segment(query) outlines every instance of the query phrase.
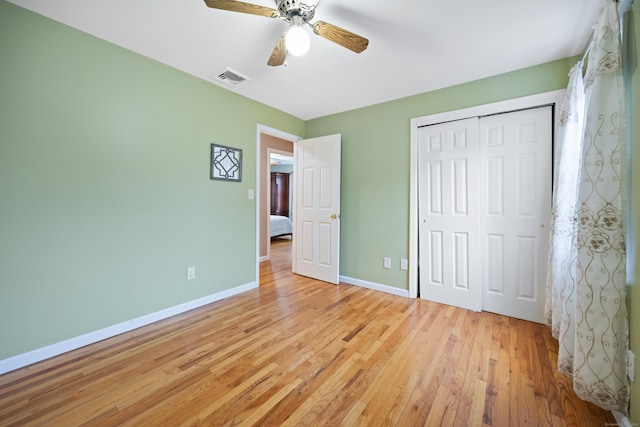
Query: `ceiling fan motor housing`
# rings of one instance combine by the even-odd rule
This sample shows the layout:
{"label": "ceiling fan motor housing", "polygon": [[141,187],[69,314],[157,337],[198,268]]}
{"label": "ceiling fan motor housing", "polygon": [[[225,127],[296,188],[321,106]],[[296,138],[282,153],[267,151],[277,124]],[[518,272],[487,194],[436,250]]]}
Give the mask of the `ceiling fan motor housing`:
{"label": "ceiling fan motor housing", "polygon": [[279,0],[278,5],[278,10],[282,18],[288,20],[286,21],[291,21],[294,17],[298,16],[302,18],[303,22],[307,22],[312,19],[314,15],[315,7],[307,5],[303,3],[299,0]]}

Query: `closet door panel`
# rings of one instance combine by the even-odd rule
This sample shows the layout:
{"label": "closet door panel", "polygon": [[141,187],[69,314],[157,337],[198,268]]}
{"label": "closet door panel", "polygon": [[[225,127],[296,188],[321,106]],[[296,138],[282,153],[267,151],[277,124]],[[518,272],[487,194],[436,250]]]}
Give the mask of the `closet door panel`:
{"label": "closet door panel", "polygon": [[464,120],[421,128],[418,142],[420,202],[419,208],[420,298],[479,311],[481,302],[478,217],[478,127],[477,118]]}
{"label": "closet door panel", "polygon": [[548,225],[550,220],[551,196],[552,107],[541,107],[480,118],[481,198],[480,221],[482,256],[482,304],[483,310],[542,323],[544,319],[544,308],[547,252],[548,248]]}

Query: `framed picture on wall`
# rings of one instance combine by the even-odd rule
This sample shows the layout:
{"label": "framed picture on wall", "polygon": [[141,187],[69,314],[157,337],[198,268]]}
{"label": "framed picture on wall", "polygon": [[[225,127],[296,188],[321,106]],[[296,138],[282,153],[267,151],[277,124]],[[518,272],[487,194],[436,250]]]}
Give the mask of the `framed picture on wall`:
{"label": "framed picture on wall", "polygon": [[226,146],[215,144],[211,144],[211,166],[210,179],[237,182],[241,182],[242,170],[242,150]]}

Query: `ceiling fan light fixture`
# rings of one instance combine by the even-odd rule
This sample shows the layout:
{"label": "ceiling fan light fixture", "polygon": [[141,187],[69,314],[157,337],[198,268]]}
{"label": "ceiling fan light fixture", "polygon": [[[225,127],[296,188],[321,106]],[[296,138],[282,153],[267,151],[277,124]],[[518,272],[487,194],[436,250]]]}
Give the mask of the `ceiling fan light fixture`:
{"label": "ceiling fan light fixture", "polygon": [[289,29],[285,37],[285,41],[286,47],[288,52],[295,56],[301,56],[305,55],[308,51],[310,46],[310,40],[309,36],[305,30],[300,26],[294,26]]}

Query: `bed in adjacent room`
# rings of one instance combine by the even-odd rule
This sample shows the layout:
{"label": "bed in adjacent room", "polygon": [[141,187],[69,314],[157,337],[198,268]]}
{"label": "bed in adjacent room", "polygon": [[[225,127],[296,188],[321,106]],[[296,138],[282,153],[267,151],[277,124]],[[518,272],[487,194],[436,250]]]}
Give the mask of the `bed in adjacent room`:
{"label": "bed in adjacent room", "polygon": [[271,215],[270,218],[270,238],[287,235],[292,235],[293,229],[293,225],[291,219],[285,216]]}

